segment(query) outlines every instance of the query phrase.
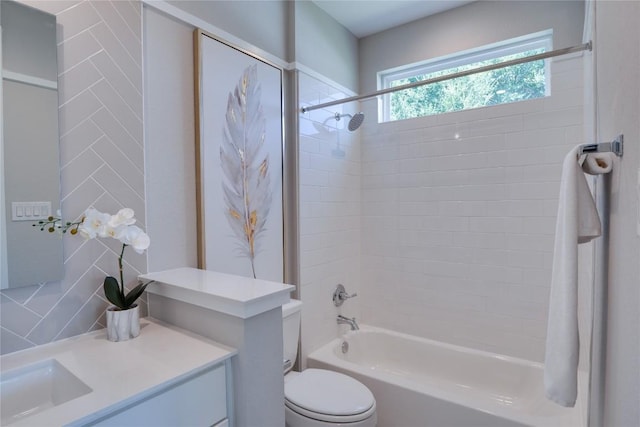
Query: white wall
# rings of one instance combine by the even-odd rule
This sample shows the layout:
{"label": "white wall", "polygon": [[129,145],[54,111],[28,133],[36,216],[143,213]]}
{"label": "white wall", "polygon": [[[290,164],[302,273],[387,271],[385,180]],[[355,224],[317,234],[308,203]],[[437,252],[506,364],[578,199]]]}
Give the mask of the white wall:
{"label": "white wall", "polygon": [[[235,1],[230,0],[202,1],[181,1],[169,1],[168,3],[221,29],[285,61],[293,61],[289,56],[290,51],[289,42],[288,2],[283,0],[257,1],[253,0]],[[253,52],[259,55],[261,52]]]}
{"label": "white wall", "polygon": [[146,177],[148,216],[148,234],[153,237],[153,242],[148,251],[149,271],[159,271],[172,268],[197,266],[197,244],[195,172],[195,136],[193,46],[193,27],[148,7],[144,7],[145,109],[145,130],[147,173]]}
{"label": "white wall", "polygon": [[311,1],[292,2],[295,8],[295,61],[306,66],[337,83],[353,91],[358,91],[358,39]]}
{"label": "white wall", "polygon": [[599,0],[595,5],[595,43],[597,90],[598,136],[600,140],[609,140],[619,133],[623,133],[625,138],[625,153],[613,172],[610,241],[608,308],[605,395],[605,412],[604,425],[613,427],[640,426],[640,334],[637,329],[640,324],[640,242],[638,224],[640,217],[638,176],[640,172],[640,127],[638,119],[640,115],[640,29],[640,3],[633,1],[608,2]]}

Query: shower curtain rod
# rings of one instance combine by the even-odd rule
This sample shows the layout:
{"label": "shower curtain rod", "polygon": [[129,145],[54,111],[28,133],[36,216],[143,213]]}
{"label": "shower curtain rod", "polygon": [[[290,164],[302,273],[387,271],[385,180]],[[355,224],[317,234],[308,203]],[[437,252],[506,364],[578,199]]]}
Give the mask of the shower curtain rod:
{"label": "shower curtain rod", "polygon": [[503,68],[510,66],[577,52],[588,50],[592,51],[592,41],[583,44],[542,53],[486,66],[459,72],[424,80],[381,90],[368,94],[349,97],[312,106],[301,107],[303,113],[314,110],[345,103],[367,99],[394,92],[439,82],[483,72]]}

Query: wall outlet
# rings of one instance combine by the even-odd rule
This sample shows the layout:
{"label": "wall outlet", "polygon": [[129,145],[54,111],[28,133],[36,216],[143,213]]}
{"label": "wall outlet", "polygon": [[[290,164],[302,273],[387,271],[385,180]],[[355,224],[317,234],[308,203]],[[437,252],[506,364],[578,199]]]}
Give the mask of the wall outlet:
{"label": "wall outlet", "polygon": [[51,202],[12,202],[12,221],[36,221],[46,219],[51,215]]}

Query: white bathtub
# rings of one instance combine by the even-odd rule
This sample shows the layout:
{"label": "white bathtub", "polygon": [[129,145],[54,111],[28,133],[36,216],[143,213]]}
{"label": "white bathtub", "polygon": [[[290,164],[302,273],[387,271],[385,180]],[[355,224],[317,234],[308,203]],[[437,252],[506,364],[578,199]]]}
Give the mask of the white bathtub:
{"label": "white bathtub", "polygon": [[[342,372],[356,378],[370,388],[376,399],[378,410],[378,427],[460,427],[539,426],[562,427],[584,427],[586,423],[583,418],[582,402],[578,402],[575,408],[564,408],[547,401],[543,392],[543,368],[541,364],[424,339],[364,325],[360,331],[347,333],[343,338],[335,340],[309,355],[307,366]],[[348,352],[342,353],[342,344],[348,342]],[[587,383],[580,377],[581,386]],[[581,388],[579,395],[586,395]]]}

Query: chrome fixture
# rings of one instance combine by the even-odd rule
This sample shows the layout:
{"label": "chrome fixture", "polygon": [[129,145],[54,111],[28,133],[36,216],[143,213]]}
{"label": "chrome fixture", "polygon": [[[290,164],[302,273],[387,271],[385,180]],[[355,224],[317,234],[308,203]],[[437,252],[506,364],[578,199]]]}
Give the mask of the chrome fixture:
{"label": "chrome fixture", "polygon": [[370,93],[362,95],[357,95],[315,105],[302,107],[300,112],[304,113],[315,110],[345,103],[364,100],[399,91],[440,82],[496,69],[504,68],[510,66],[539,60],[588,50],[591,51],[593,47],[591,41],[583,44],[541,53],[485,66],[457,72],[415,82],[383,89]]}
{"label": "chrome fixture", "polygon": [[349,117],[350,119],[348,125],[348,130],[352,132],[356,130],[360,127],[364,120],[364,112],[359,112],[352,116],[351,114],[341,114],[336,112],[334,116],[336,121],[340,121],[342,117]]}
{"label": "chrome fixture", "polygon": [[344,354],[348,353],[349,349],[349,343],[347,341],[343,341],[341,345],[341,350],[343,354]]}
{"label": "chrome fixture", "polygon": [[338,307],[342,305],[344,301],[350,298],[356,297],[358,293],[356,293],[349,295],[342,284],[338,284],[333,294],[333,302],[336,307]]}
{"label": "chrome fixture", "polygon": [[623,157],[623,150],[624,138],[622,134],[619,134],[613,141],[609,142],[600,143],[592,144],[584,144],[580,146],[580,150],[578,155],[600,152],[612,152],[619,157]]}
{"label": "chrome fixture", "polygon": [[354,331],[359,330],[359,327],[354,316],[354,318],[348,318],[342,315],[338,315],[337,318],[337,323],[340,324],[346,324],[350,325],[351,330]]}

